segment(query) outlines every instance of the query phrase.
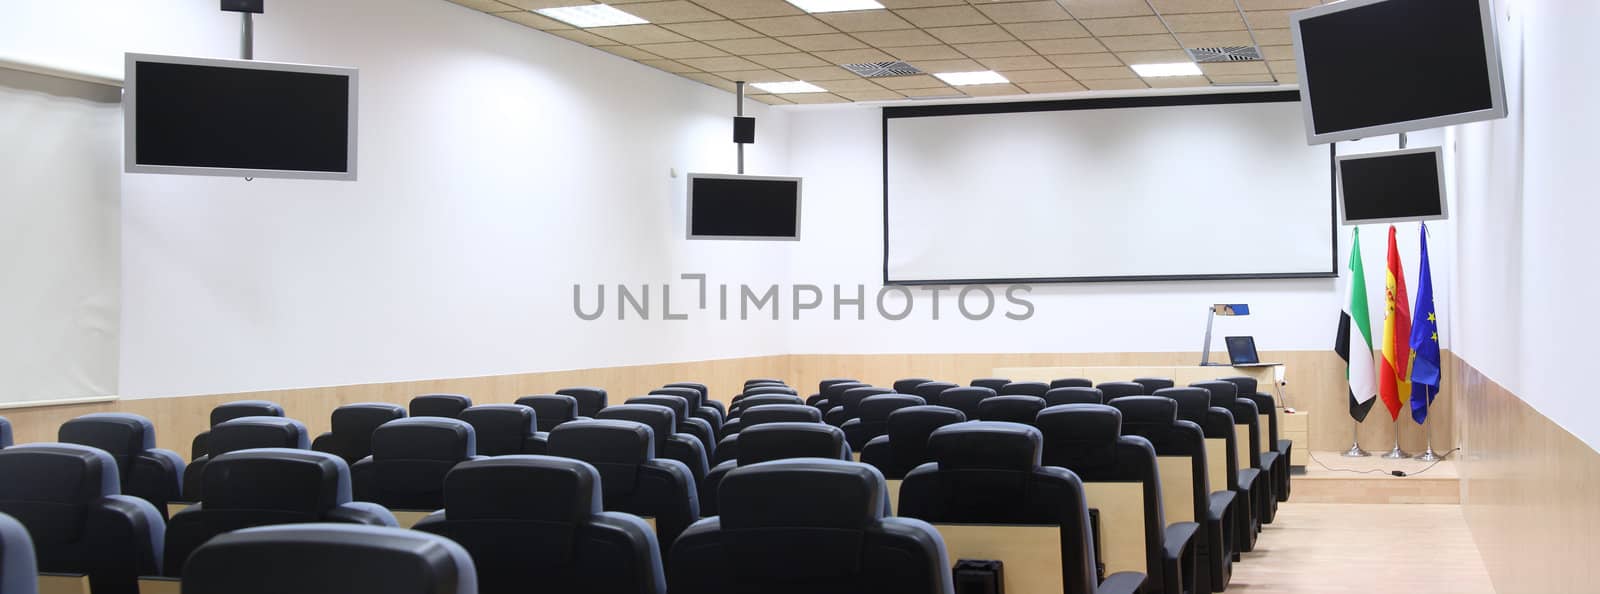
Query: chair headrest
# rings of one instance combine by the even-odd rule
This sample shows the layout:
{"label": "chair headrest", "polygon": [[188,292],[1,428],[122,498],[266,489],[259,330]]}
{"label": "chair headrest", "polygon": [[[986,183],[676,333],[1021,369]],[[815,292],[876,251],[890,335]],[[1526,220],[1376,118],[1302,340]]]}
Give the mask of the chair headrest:
{"label": "chair headrest", "polygon": [[846,390],[858,387],[871,387],[866,384],[860,382],[853,381],[849,382],[843,382],[830,384],[820,390],[823,395],[832,402],[838,402]]}
{"label": "chair headrest", "polygon": [[858,386],[846,390],[842,393],[840,402],[852,408],[858,405],[863,400],[868,397],[894,393],[892,389],[870,386]]}
{"label": "chair headrest", "polygon": [[954,407],[963,407],[967,406],[976,407],[977,403],[984,399],[997,396],[996,390],[985,387],[973,386],[953,388],[941,392],[939,399],[942,405]]}
{"label": "chair headrest", "polygon": [[1177,402],[1171,398],[1164,396],[1132,396],[1117,399],[1108,404],[1120,411],[1124,423],[1151,424],[1165,426],[1171,426],[1177,419]]}
{"label": "chair headrest", "polygon": [[227,421],[238,418],[256,416],[270,416],[281,417],[285,416],[284,410],[278,403],[262,400],[241,400],[221,404],[213,408],[210,414],[210,426],[215,426]]}
{"label": "chair headrest", "polygon": [[7,593],[28,594],[36,594],[36,582],[37,564],[32,539],[26,527],[9,515],[0,512],[0,589]]}
{"label": "chair headrest", "polygon": [[58,431],[58,441],[66,443],[72,443],[94,447],[104,450],[120,460],[136,455],[146,450],[155,448],[155,433],[152,423],[143,416],[127,413],[92,413],[77,417],[62,424]]}
{"label": "chair headrest", "polygon": [[762,394],[748,396],[739,400],[737,406],[744,411],[748,411],[757,406],[784,404],[803,405],[804,401],[797,396],[788,394]]}
{"label": "chair headrest", "polygon": [[745,380],[744,384],[746,387],[757,384],[768,384],[787,385],[783,380],[774,378],[753,378]]}
{"label": "chair headrest", "polygon": [[245,449],[266,448],[310,449],[307,429],[299,421],[282,417],[264,416],[235,418],[216,425],[210,431],[208,451],[212,456]]}
{"label": "chair headrest", "polygon": [[639,422],[623,420],[589,420],[564,423],[551,430],[548,440],[548,455],[579,459],[594,464],[610,463],[636,465],[656,457],[655,438],[652,428]]}
{"label": "chair headrest", "polygon": [[662,452],[670,436],[676,433],[676,415],[671,408],[652,404],[625,404],[604,408],[597,414],[596,419],[604,419],[630,421],[643,424],[650,428],[654,437],[656,452]]}
{"label": "chair headrest", "polygon": [[675,427],[681,427],[689,416],[688,403],[687,399],[681,396],[657,395],[628,398],[624,404],[636,404],[662,406],[671,409],[674,414]]}
{"label": "chair headrest", "polygon": [[1053,388],[1045,393],[1044,399],[1049,406],[1064,404],[1103,404],[1105,396],[1098,388],[1081,386],[1065,387]]}
{"label": "chair headrest", "polygon": [[935,381],[921,384],[915,387],[913,391],[914,394],[922,397],[929,402],[936,401],[945,390],[961,387],[957,384],[948,382]]}
{"label": "chair headrest", "polygon": [[450,418],[424,416],[398,419],[377,427],[372,436],[372,456],[376,461],[407,459],[458,461],[476,456],[476,436],[474,428],[468,422]]}
{"label": "chair headrest", "polygon": [[739,396],[740,400],[747,397],[770,394],[776,394],[797,395],[797,391],[790,387],[773,385],[763,385],[748,386]]}
{"label": "chair headrest", "polygon": [[709,398],[709,388],[706,384],[695,382],[674,382],[663,385],[663,387],[670,388],[690,388],[696,390],[700,395],[702,402]]}
{"label": "chair headrest", "polygon": [[877,422],[883,422],[887,420],[888,415],[897,410],[914,406],[919,406],[927,404],[922,397],[900,394],[881,394],[868,397],[860,401],[857,405],[857,416],[864,421]]}
{"label": "chair headrest", "polygon": [[1146,388],[1141,384],[1130,382],[1104,382],[1097,385],[1096,388],[1100,389],[1108,402],[1115,399],[1128,396],[1143,395],[1146,393]]}
{"label": "chair headrest", "polygon": [[821,413],[817,408],[800,404],[765,404],[763,405],[746,408],[740,417],[742,426],[746,428],[761,424],[777,422],[807,422],[818,423],[822,422]]}
{"label": "chair headrest", "polygon": [[699,391],[691,388],[677,387],[663,387],[650,391],[649,395],[653,396],[657,395],[676,396],[684,398],[688,404],[689,410],[697,410],[702,404],[702,398]]}
{"label": "chair headrest", "polygon": [[1021,395],[1008,395],[988,398],[981,401],[978,406],[978,417],[983,420],[1006,421],[1027,424],[1032,424],[1038,412],[1046,407],[1046,402],[1042,397]]}
{"label": "chair headrest", "polygon": [[115,461],[103,450],[83,445],[59,443],[29,443],[0,450],[0,475],[12,480],[0,480],[0,500],[21,501],[39,501],[74,504],[86,504],[105,496],[120,494],[120,477]]}
{"label": "chair headrest", "polygon": [[1020,382],[1010,382],[997,391],[1002,395],[1018,395],[1041,396],[1049,390],[1049,385],[1043,382],[1027,381]]}
{"label": "chair headrest", "polygon": [[1226,408],[1231,408],[1235,403],[1239,391],[1235,384],[1224,381],[1207,381],[1193,383],[1189,386],[1206,390],[1210,393],[1211,406]]}
{"label": "chair headrest", "polygon": [[4,417],[0,417],[0,448],[10,447],[14,442],[12,426],[9,420]]}
{"label": "chair headrest", "polygon": [[[821,380],[818,385],[818,391],[821,393],[827,394],[830,387],[837,384],[848,383],[861,383],[857,380],[852,378],[830,378]],[[750,385],[747,381],[747,387]]]}
{"label": "chair headrest", "polygon": [[431,416],[436,417],[457,418],[461,412],[472,405],[472,401],[469,397],[459,394],[424,394],[412,398],[409,404],[410,416],[415,417]]}
{"label": "chair headrest", "polygon": [[537,419],[546,421],[553,420],[570,420],[578,415],[578,407],[576,398],[565,395],[542,394],[519,397],[514,403],[534,409]]}
{"label": "chair headrest", "polygon": [[941,470],[985,469],[1029,471],[1039,467],[1042,454],[1043,435],[1039,430],[1029,425],[1007,422],[972,421],[940,427],[930,435],[928,445],[930,456],[938,463]]}
{"label": "chair headrest", "polygon": [[842,459],[847,455],[846,438],[842,429],[821,423],[809,423],[778,422],[765,424],[745,429],[739,434],[737,456],[738,465],[754,464],[774,460],[797,458],[823,458]]}
{"label": "chair headrest", "polygon": [[1254,395],[1258,390],[1258,379],[1248,376],[1234,376],[1221,378],[1217,381],[1225,381],[1234,384],[1237,388],[1237,393],[1241,395]]}
{"label": "chair headrest", "polygon": [[959,410],[943,406],[925,405],[899,409],[891,413],[887,419],[887,433],[892,444],[904,443],[912,447],[916,446],[911,442],[919,442],[925,445],[927,436],[938,427],[966,421],[966,415]]}
{"label": "chair headrest", "polygon": [[203,469],[203,508],[210,510],[245,509],[267,509],[319,514],[351,500],[351,485],[348,465],[338,456],[322,452],[279,448],[264,448],[231,452],[215,456]]}
{"label": "chair headrest", "polygon": [[592,465],[579,460],[551,456],[512,455],[468,461],[457,465],[445,477],[446,519],[453,521],[489,519],[509,519],[561,523],[581,523],[603,510],[600,475]]}
{"label": "chair headrest", "polygon": [[588,407],[605,408],[607,404],[607,392],[604,388],[594,387],[569,387],[556,390],[555,394],[571,396],[578,400],[580,410],[584,410]]}
{"label": "chair headrest", "polygon": [[1174,399],[1176,406],[1176,415],[1178,419],[1204,425],[1210,404],[1210,392],[1201,388],[1175,387],[1157,390],[1154,395]]}
{"label": "chair headrest", "polygon": [[520,453],[525,439],[537,431],[537,420],[535,412],[531,407],[515,404],[488,404],[472,406],[462,411],[460,419],[473,426],[480,450],[497,454],[508,453]]}
{"label": "chair headrest", "polygon": [[723,529],[732,531],[765,528],[813,528],[860,529],[882,517],[886,485],[882,476],[876,469],[861,463],[811,458],[770,461],[746,466],[742,465],[728,472],[719,487],[718,508]]}
{"label": "chair headrest", "polygon": [[332,432],[337,434],[368,435],[379,426],[390,421],[407,417],[406,408],[390,403],[373,403],[369,402],[344,405],[337,408],[331,414]]}
{"label": "chair headrest", "polygon": [[969,382],[969,386],[980,387],[990,387],[995,389],[1011,382],[1010,378],[986,377],[984,378],[975,378]]}
{"label": "chair headrest", "polygon": [[1138,383],[1145,387],[1148,394],[1153,394],[1155,390],[1174,387],[1176,382],[1171,378],[1151,377],[1142,377],[1131,380],[1135,383]]}
{"label": "chair headrest", "polygon": [[905,394],[914,394],[913,390],[919,385],[929,382],[934,381],[930,378],[922,378],[903,378],[895,381],[892,386],[896,393]]}
{"label": "chair headrest", "polygon": [[1035,425],[1053,441],[1070,442],[1115,443],[1121,435],[1121,414],[1119,410],[1107,405],[1079,404],[1052,406],[1040,412]]}
{"label": "chair headrest", "polygon": [[184,567],[183,590],[186,594],[263,594],[292,591],[301,594],[350,593],[352,584],[362,584],[370,590],[393,594],[474,594],[477,590],[476,568],[464,548],[444,537],[413,530],[385,527],[312,523],[248,528],[218,535],[196,549]]}
{"label": "chair headrest", "polygon": [[1093,387],[1093,381],[1087,378],[1059,378],[1051,381],[1049,385],[1052,389],[1070,387]]}

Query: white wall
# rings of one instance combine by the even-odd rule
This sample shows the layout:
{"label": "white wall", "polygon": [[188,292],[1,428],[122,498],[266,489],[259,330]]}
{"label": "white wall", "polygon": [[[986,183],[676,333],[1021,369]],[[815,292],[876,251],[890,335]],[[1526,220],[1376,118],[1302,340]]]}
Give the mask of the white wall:
{"label": "white wall", "polygon": [[[275,0],[255,23],[257,59],[355,66],[362,70],[359,181],[354,183],[124,175],[122,395],[141,397],[463,376],[769,354],[786,350],[782,324],[715,324],[703,316],[685,321],[660,321],[660,285],[684,273],[771,280],[784,277],[789,245],[689,243],[683,240],[684,171],[731,171],[734,154],[728,131],[733,101],[724,92],[439,0]],[[227,57],[236,53],[237,19],[206,2],[144,2],[113,19],[92,17],[103,3],[30,0],[7,5],[0,21],[0,54],[109,74],[125,49]],[[583,282],[587,301],[598,283],[653,283],[652,321],[615,320],[615,291],[608,318],[586,323],[572,313],[572,286]],[[785,162],[783,116],[752,103],[763,141],[750,156],[753,173]],[[674,311],[691,301],[679,293]]]}
{"label": "white wall", "polygon": [[[1218,320],[1212,350],[1223,352],[1222,335],[1253,334],[1262,350],[1332,350],[1344,288],[1344,279],[1283,280],[1035,285],[1029,297],[1037,309],[1031,321],[1013,321],[997,314],[986,321],[970,321],[957,314],[950,290],[944,294],[940,321],[931,320],[929,294],[915,290],[917,312],[903,321],[887,321],[869,311],[866,321],[832,321],[816,315],[816,322],[793,326],[791,348],[796,353],[1001,352],[1162,352],[1199,350],[1203,338],[1206,308],[1213,303],[1250,303],[1253,316]],[[791,266],[796,282],[865,284],[870,297],[882,283],[882,223],[881,114],[877,107],[848,106],[798,110],[790,114],[791,174],[805,176],[807,235]],[[1375,336],[1381,336],[1386,225],[1363,229],[1363,247]],[[1449,231],[1436,223],[1432,243],[1435,280],[1441,315],[1447,315],[1446,283],[1448,279]],[[1399,244],[1410,288],[1415,288],[1418,252],[1415,226],[1403,226]],[[1009,241],[1004,229],[975,229],[951,241]],[[1349,230],[1341,228],[1339,247],[1340,272],[1349,256]],[[1413,136],[1411,147],[1438,143],[1440,134]],[[1389,146],[1341,146],[1341,153],[1395,148]]]}
{"label": "white wall", "polygon": [[1600,323],[1592,314],[1600,280],[1594,273],[1600,239],[1593,230],[1600,208],[1595,199],[1593,140],[1600,136],[1600,114],[1592,108],[1600,98],[1600,81],[1573,73],[1595,71],[1600,45],[1589,25],[1600,20],[1600,4],[1567,0],[1500,0],[1495,7],[1511,117],[1501,120],[1462,126],[1452,131],[1457,147],[1459,254],[1459,314],[1452,324],[1460,356],[1593,447],[1600,448],[1600,404],[1584,381],[1595,360],[1594,336],[1600,335]]}

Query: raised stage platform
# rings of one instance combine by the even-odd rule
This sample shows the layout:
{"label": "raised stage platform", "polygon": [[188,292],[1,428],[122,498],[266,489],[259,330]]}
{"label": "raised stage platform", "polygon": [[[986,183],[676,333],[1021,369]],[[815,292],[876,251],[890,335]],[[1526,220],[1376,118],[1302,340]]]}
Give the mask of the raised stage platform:
{"label": "raised stage platform", "polygon": [[[1293,483],[1291,501],[1309,503],[1341,503],[1460,504],[1460,481],[1454,453],[1450,458],[1434,463],[1411,459],[1391,460],[1379,457],[1378,453],[1366,458],[1345,458],[1339,452],[1313,451],[1302,473],[1297,469],[1292,478]],[[1409,476],[1397,477],[1388,473],[1395,470],[1402,471]]]}

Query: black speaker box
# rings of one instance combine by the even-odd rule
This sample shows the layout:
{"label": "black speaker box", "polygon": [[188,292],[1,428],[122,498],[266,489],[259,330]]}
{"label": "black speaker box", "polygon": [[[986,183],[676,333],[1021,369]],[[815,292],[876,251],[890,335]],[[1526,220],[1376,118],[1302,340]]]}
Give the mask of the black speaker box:
{"label": "black speaker box", "polygon": [[264,4],[265,0],[221,0],[220,7],[221,11],[238,12],[245,12],[249,13],[260,14],[264,12]]}
{"label": "black speaker box", "polygon": [[751,117],[734,117],[734,142],[742,144],[751,144],[755,142],[755,118]]}

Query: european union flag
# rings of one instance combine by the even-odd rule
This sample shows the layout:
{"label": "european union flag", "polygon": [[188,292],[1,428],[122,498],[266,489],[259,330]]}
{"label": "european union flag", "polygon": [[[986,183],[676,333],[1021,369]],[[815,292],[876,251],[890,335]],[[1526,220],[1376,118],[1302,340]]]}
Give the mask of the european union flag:
{"label": "european union flag", "polygon": [[1413,388],[1410,404],[1413,418],[1418,424],[1424,423],[1434,397],[1438,394],[1441,382],[1439,334],[1433,294],[1427,244],[1427,226],[1421,224],[1421,251],[1419,281],[1410,339],[1412,357],[1411,368],[1411,377]]}

